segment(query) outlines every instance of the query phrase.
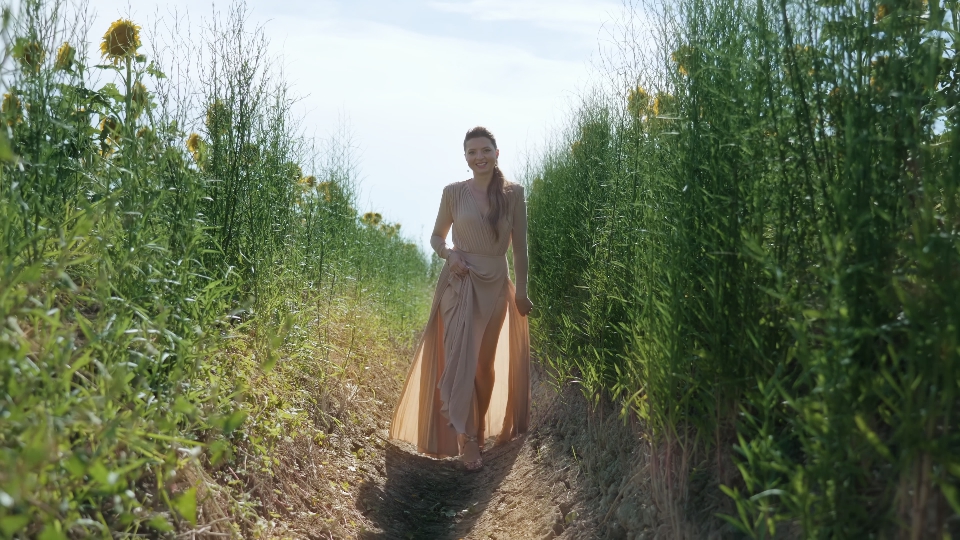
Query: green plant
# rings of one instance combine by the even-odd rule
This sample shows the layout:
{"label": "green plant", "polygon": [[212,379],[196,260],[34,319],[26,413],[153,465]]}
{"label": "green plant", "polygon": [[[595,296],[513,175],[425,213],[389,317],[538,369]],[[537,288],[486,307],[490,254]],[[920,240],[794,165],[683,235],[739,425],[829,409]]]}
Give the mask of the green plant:
{"label": "green plant", "polygon": [[[129,535],[161,535],[209,520],[210,488],[196,476],[232,462],[240,448],[266,460],[278,431],[249,418],[244,391],[282,361],[270,392],[287,397],[293,380],[312,388],[321,414],[324,384],[348,370],[361,370],[369,357],[351,343],[346,363],[312,356],[340,341],[324,334],[350,314],[354,327],[369,325],[374,313],[390,338],[408,342],[424,317],[429,265],[418,249],[392,230],[371,229],[361,223],[354,206],[352,165],[339,142],[315,152],[296,131],[286,85],[267,67],[262,30],[249,30],[244,6],[236,3],[226,17],[215,18],[206,44],[216,61],[206,66],[210,76],[204,93],[182,78],[171,81],[132,21],[118,20],[103,37],[104,64],[95,64],[81,54],[84,30],[66,22],[84,19],[76,6],[55,0],[27,0],[16,17],[4,6],[3,44],[10,62],[0,81],[4,90],[0,162],[0,536],[22,538],[111,537]],[[230,350],[239,340],[249,344],[239,370],[231,370]],[[285,429],[297,429],[304,422],[281,401]],[[190,55],[172,57],[177,73],[186,73]],[[310,183],[300,169],[309,162],[322,181]],[[236,495],[238,522],[250,507]],[[239,530],[239,524],[219,523],[221,534]],[[204,127],[191,131],[192,118],[201,118]]]}
{"label": "green plant", "polygon": [[634,20],[625,22],[624,54],[608,58],[613,83],[605,100],[587,99],[570,129],[530,177],[531,289],[543,314],[533,327],[537,347],[561,374],[579,379],[588,395],[608,392],[642,417],[666,447],[720,451],[736,430],[739,478],[725,488],[739,509],[729,520],[752,537],[770,537],[780,523],[791,520],[815,537],[878,537],[900,530],[912,538],[943,531],[948,518],[959,511],[954,459],[960,444],[954,424],[958,358],[956,288],[960,257],[957,170],[956,4],[952,2],[855,4],[851,2],[686,0],[677,4],[627,5],[656,15],[657,24],[641,30],[657,39],[654,48],[635,54]]}

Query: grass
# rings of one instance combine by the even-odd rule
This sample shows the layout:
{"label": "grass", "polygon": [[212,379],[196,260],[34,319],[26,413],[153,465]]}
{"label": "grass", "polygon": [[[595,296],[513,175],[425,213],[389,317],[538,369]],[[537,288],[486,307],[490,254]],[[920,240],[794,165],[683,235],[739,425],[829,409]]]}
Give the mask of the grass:
{"label": "grass", "polygon": [[753,538],[771,537],[786,521],[810,537],[924,537],[945,532],[960,509],[955,460],[960,443],[955,426],[958,359],[956,291],[960,269],[956,60],[957,3],[684,0],[669,4],[628,4],[616,47],[606,58],[610,82],[603,93],[587,100],[530,176],[531,288],[542,314],[533,327],[538,349],[562,375],[579,380],[589,396],[612,395],[647,421],[670,461],[735,447],[737,469],[724,488],[736,506],[729,522]]}
{"label": "grass", "polygon": [[[195,528],[252,533],[264,508],[244,495],[247,484],[213,495],[201,477],[237,467],[238,456],[269,472],[275,443],[309,421],[322,426],[340,421],[328,398],[344,378],[362,379],[370,343],[406,348],[425,316],[430,265],[417,248],[398,234],[396,225],[363,222],[354,206],[354,169],[347,141],[334,139],[321,149],[299,135],[287,86],[270,65],[262,30],[248,26],[246,8],[239,3],[208,21],[202,42],[188,42],[174,29],[167,45],[149,43],[147,32],[114,36],[130,45],[97,64],[81,52],[89,50],[83,5],[50,0],[29,0],[14,15],[5,7],[2,136],[0,144],[0,379],[0,537],[56,538],[161,535]],[[57,54],[66,42],[75,54]],[[208,83],[196,86],[194,70]]]}

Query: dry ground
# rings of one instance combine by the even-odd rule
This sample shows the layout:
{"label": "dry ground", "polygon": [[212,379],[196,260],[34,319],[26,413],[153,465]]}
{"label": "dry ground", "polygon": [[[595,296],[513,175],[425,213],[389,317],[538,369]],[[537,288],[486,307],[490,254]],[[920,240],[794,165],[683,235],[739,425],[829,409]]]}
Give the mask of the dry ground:
{"label": "dry ground", "polygon": [[[387,442],[383,445],[383,469],[380,474],[369,477],[359,490],[357,500],[372,528],[358,535],[365,539],[448,539],[471,538],[495,539],[584,538],[598,537],[596,509],[585,503],[581,491],[581,474],[573,454],[548,448],[549,417],[559,397],[545,385],[536,384],[532,432],[507,444],[495,447],[489,444],[484,456],[484,468],[478,472],[466,472],[456,459],[437,460],[418,455],[410,445]],[[385,425],[380,433],[385,436]]]}
{"label": "dry ground", "polygon": [[[233,507],[248,510],[227,512],[245,538],[474,539],[568,539],[661,540],[669,538],[739,538],[713,515],[718,511],[733,512],[724,505],[709,458],[698,460],[653,447],[644,438],[644,426],[624,420],[620,410],[603,401],[591,406],[575,384],[568,384],[559,394],[540,364],[533,365],[533,403],[531,432],[507,444],[486,448],[483,470],[473,473],[464,470],[457,459],[436,460],[417,454],[412,447],[387,440],[387,429],[407,368],[410,351],[397,345],[391,352],[382,348],[338,381],[310,391],[311,374],[301,373],[293,385],[305,392],[324,396],[305,408],[266,458],[241,450],[233,464],[208,473],[205,492],[213,495],[203,507],[201,523],[225,519],[226,498],[233,498]],[[675,489],[665,489],[664,470],[692,471],[691,475],[673,474]],[[243,494],[238,506],[235,493]]]}

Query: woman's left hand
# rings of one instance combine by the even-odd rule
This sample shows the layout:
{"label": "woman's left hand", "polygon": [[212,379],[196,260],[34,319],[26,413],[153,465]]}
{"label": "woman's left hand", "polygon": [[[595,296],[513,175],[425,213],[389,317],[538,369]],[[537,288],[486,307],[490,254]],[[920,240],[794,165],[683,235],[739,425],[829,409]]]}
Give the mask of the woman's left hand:
{"label": "woman's left hand", "polygon": [[520,295],[518,294],[515,299],[516,305],[520,315],[525,317],[529,314],[533,307],[533,304],[526,295]]}

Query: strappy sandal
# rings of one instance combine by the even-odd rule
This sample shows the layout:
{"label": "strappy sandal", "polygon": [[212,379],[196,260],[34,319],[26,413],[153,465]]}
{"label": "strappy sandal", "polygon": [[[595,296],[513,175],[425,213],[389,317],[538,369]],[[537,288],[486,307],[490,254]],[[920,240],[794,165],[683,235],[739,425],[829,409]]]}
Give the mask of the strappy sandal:
{"label": "strappy sandal", "polygon": [[[471,471],[477,471],[481,469],[483,465],[482,457],[478,457],[476,460],[470,461],[462,461],[466,470]],[[464,441],[462,444],[461,457],[465,456],[465,451],[466,445],[472,442],[473,443],[477,444],[478,450],[478,456],[480,453],[480,448],[476,436],[462,435]]]}

